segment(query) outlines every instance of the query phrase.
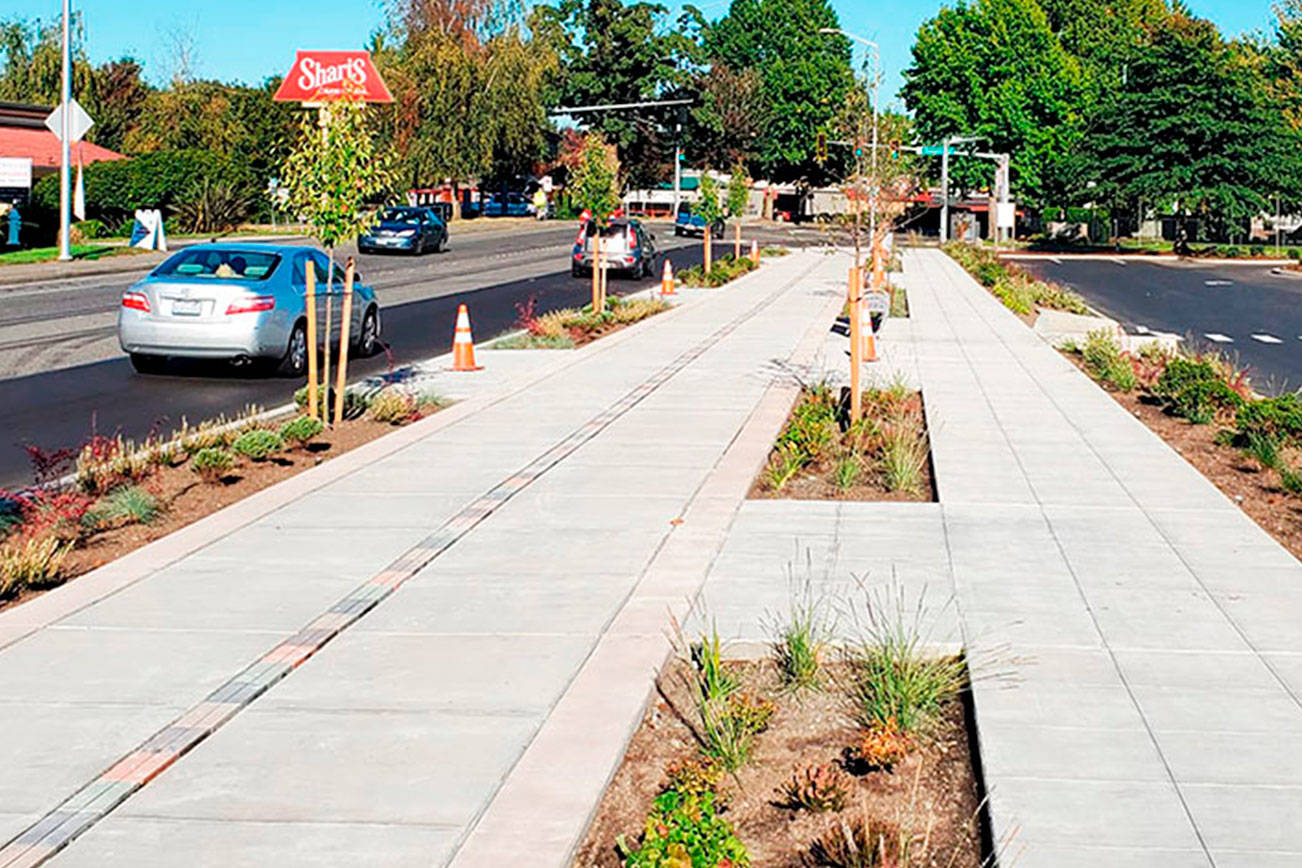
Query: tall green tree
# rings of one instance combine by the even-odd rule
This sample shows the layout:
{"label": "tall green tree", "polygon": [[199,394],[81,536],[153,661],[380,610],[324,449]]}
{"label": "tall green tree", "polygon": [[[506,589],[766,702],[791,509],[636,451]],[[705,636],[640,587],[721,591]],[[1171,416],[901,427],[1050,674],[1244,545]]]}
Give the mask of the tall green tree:
{"label": "tall green tree", "polygon": [[[915,119],[918,136],[933,143],[946,136],[978,136],[986,149],[1012,154],[1013,190],[1020,199],[1036,204],[1055,200],[1067,184],[1066,161],[1080,143],[1087,91],[1079,61],[1066,51],[1050,27],[1044,10],[1033,0],[975,0],[944,9],[920,27],[913,50],[913,64],[906,70],[903,96]],[[993,170],[988,162],[957,161],[953,167],[956,179],[967,188],[989,186]]]}
{"label": "tall green tree", "polygon": [[1084,194],[1100,201],[1142,205],[1178,215],[1180,245],[1186,243],[1186,218],[1195,215],[1214,220],[1241,220],[1268,209],[1271,195],[1296,196],[1302,176],[1301,140],[1286,124],[1244,54],[1225,42],[1212,23],[1177,10],[1149,32],[1147,40],[1130,56],[1125,84],[1111,93],[1098,105],[1077,166],[1080,179],[1092,184]]}
{"label": "tall green tree", "polygon": [[[661,100],[679,95],[688,76],[680,67],[689,49],[683,34],[668,26],[668,9],[657,3],[638,2],[627,5],[621,0],[560,0],[553,6],[537,5],[530,20],[530,29],[554,50],[560,62],[551,101],[556,106],[623,105]],[[606,140],[615,144],[632,186],[648,186],[672,176],[673,136],[677,113],[670,107],[645,107],[583,114],[579,119],[585,127],[601,132]]]}
{"label": "tall green tree", "polygon": [[586,134],[581,144],[577,164],[572,172],[568,191],[573,205],[577,209],[590,211],[598,224],[604,224],[620,205],[619,186],[620,165],[615,147],[608,143],[601,133],[593,131]]}
{"label": "tall green tree", "polygon": [[[983,147],[1012,155],[1014,193],[1021,199],[1040,204],[1056,197],[1065,185],[1065,160],[1079,144],[1086,105],[1086,89],[1079,62],[1065,50],[1051,29],[1044,10],[1033,0],[976,0],[947,8],[923,24],[913,48],[913,64],[905,72],[904,97],[924,141],[936,142],[947,135],[976,135]],[[966,164],[960,160],[953,168],[957,180],[967,187],[990,186],[992,171],[989,163]]]}
{"label": "tall green tree", "polygon": [[372,40],[371,51],[396,100],[382,115],[381,131],[398,156],[398,175],[404,185],[417,186],[509,177],[530,171],[545,155],[550,130],[544,102],[545,85],[555,68],[555,58],[546,44],[530,37],[519,25],[519,11],[514,3],[495,0],[404,0],[391,6],[388,27]]}
{"label": "tall green tree", "polygon": [[733,0],[727,15],[706,29],[706,49],[711,62],[733,71],[756,70],[761,81],[763,133],[755,142],[754,166],[763,174],[780,181],[820,179],[826,174],[816,160],[816,133],[830,129],[853,82],[850,47],[846,38],[819,30],[839,28],[840,22],[828,0]]}

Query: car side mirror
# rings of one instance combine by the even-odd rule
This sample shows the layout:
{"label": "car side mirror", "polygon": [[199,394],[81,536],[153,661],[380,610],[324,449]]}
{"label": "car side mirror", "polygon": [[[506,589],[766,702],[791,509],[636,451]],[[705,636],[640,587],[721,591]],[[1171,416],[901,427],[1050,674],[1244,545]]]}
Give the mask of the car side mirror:
{"label": "car side mirror", "polygon": [[650,241],[655,241],[657,236],[653,233],[649,233],[648,237]]}

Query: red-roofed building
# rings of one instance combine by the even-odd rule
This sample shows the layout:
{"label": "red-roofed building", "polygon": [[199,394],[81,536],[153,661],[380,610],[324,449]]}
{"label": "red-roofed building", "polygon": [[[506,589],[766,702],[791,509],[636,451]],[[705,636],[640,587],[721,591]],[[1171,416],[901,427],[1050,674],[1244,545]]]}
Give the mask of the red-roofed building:
{"label": "red-roofed building", "polygon": [[[0,102],[0,157],[31,158],[33,180],[58,170],[61,151],[59,138],[44,126],[44,121],[53,109],[43,106]],[[79,159],[83,166],[102,161],[127,159],[125,155],[85,141],[72,144],[72,162],[75,167]]]}

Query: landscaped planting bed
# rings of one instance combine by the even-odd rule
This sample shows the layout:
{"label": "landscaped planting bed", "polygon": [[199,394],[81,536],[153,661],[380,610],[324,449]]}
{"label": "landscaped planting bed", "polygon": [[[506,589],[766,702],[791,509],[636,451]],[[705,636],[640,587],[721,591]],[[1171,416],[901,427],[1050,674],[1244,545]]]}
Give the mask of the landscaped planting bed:
{"label": "landscaped planting bed", "polygon": [[[235,420],[218,419],[138,443],[119,437],[94,436],[79,449],[48,453],[32,448],[34,485],[26,490],[0,493],[0,609],[10,607],[90,571],[272,485],[370,441],[438,409],[439,403],[391,385],[366,399],[349,397],[349,416],[337,427],[326,429],[306,415],[275,420],[258,419],[255,407]],[[70,486],[54,482],[69,472],[76,478]]]}
{"label": "landscaped planting bed", "polygon": [[823,866],[845,868],[947,866],[970,868],[986,864],[982,803],[965,708],[966,670],[961,658],[928,655],[911,615],[899,593],[867,594],[868,606],[884,605],[858,639],[833,649],[828,619],[805,593],[785,621],[772,625],[773,651],[768,659],[733,660],[711,632],[685,644],[656,681],[656,691],[575,857],[574,868],[742,868],[746,866]]}
{"label": "landscaped planting bed", "polygon": [[581,308],[566,308],[539,315],[535,312],[533,299],[518,308],[517,325],[521,333],[493,342],[492,347],[496,349],[570,349],[584,345],[647,318],[670,309],[671,305],[658,298],[640,298],[628,299],[612,296],[606,300],[606,309],[599,314],[594,313],[592,306]]}
{"label": "landscaped planting bed", "polygon": [[1029,325],[1033,325],[1039,308],[1048,308],[1086,316],[1090,311],[1083,298],[1060,285],[1036,279],[1023,270],[1000,260],[994,251],[962,242],[949,242],[942,249],[1006,306]]}
{"label": "landscaped planting bed", "polygon": [[1100,331],[1091,333],[1081,345],[1065,347],[1064,352],[1123,406],[1167,442],[1294,555],[1302,558],[1302,398],[1296,392],[1261,398],[1253,392],[1247,373],[1217,353],[1166,352],[1154,344],[1137,354],[1122,351],[1112,333]]}
{"label": "landscaped planting bed", "polygon": [[899,381],[885,388],[871,388],[863,393],[864,416],[856,425],[849,422],[849,392],[820,383],[803,387],[765,466],[751,486],[751,498],[931,501],[935,499],[930,454],[921,394]]}

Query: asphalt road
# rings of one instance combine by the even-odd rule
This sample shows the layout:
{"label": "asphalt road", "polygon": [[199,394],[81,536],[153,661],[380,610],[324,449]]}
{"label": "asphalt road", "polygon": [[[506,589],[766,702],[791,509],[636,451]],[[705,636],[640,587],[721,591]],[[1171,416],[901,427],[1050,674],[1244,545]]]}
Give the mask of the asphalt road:
{"label": "asphalt road", "polygon": [[1144,329],[1176,333],[1200,348],[1217,348],[1251,369],[1253,385],[1260,391],[1272,393],[1302,386],[1302,272],[1293,276],[1273,273],[1271,267],[1250,264],[1214,265],[1180,262],[1147,262],[1105,258],[1017,261],[1039,276],[1071,287],[1087,299],[1089,303],[1133,331]]}
{"label": "asphalt road", "polygon": [[[140,273],[5,288],[0,284],[0,488],[20,486],[30,481],[27,444],[49,450],[77,446],[94,432],[140,438],[153,431],[167,431],[184,417],[193,422],[240,410],[250,404],[268,407],[288,402],[298,382],[210,363],[175,365],[166,376],[137,375],[117,346],[114,322],[121,293]],[[587,303],[591,284],[569,276],[568,256],[575,225],[557,223],[453,236],[450,251],[421,257],[359,256],[359,270],[380,295],[385,353],[350,363],[350,372],[360,379],[450,351],[457,305],[468,304],[478,343],[516,328],[519,306],[534,298],[538,312]],[[652,225],[660,248],[679,270],[701,262],[700,241],[675,238],[667,225]],[[821,235],[762,229],[758,236],[764,241],[817,242]],[[610,292],[626,295],[659,282],[611,278]]]}

